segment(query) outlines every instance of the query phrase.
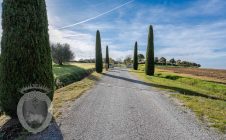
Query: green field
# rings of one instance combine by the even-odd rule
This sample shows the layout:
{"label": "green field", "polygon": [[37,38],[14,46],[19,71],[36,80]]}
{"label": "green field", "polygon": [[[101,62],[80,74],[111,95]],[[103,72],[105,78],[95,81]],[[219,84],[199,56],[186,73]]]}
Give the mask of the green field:
{"label": "green field", "polygon": [[53,66],[54,80],[55,78],[56,87],[58,88],[72,83],[80,80],[88,75],[92,72],[94,71],[94,64],[80,63],[71,63],[63,65],[62,66],[54,64]]}
{"label": "green field", "polygon": [[[95,67],[94,63],[66,63],[66,64],[61,66],[56,64],[53,64],[53,72],[55,81],[56,83],[56,79],[59,79],[63,86],[67,85],[80,80],[91,73],[94,69]],[[57,84],[56,86],[58,86]]]}
{"label": "green field", "polygon": [[172,94],[171,96],[176,98],[183,102],[185,106],[189,107],[203,122],[207,122],[208,125],[217,128],[223,132],[226,132],[226,85],[208,81],[203,80],[193,77],[186,76],[182,76],[176,73],[171,72],[167,72],[160,69],[156,69],[156,72],[154,76],[146,76],[144,73],[144,65],[140,65],[138,71],[136,71],[132,70],[131,72],[136,75],[141,79],[148,83],[152,86],[159,88],[164,89],[175,92],[176,90],[177,94]]}

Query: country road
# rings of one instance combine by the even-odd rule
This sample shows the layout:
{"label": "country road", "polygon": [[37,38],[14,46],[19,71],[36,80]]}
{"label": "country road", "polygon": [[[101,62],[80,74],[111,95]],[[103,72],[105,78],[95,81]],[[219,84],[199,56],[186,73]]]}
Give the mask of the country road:
{"label": "country road", "polygon": [[59,130],[55,131],[48,130],[48,137],[59,139],[72,140],[196,140],[223,139],[217,134],[203,126],[199,122],[190,111],[185,109],[173,102],[173,100],[166,96],[167,92],[165,91],[159,91],[151,87],[146,83],[139,80],[133,76],[125,69],[116,68],[104,74],[100,81],[89,91],[74,102],[71,108],[67,109],[64,113],[63,118],[59,120]]}

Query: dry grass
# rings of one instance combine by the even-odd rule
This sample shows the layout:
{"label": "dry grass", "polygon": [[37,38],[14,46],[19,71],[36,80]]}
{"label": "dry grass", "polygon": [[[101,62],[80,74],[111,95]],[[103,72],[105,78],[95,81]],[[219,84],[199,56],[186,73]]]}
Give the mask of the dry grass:
{"label": "dry grass", "polygon": [[197,78],[205,80],[212,81],[220,83],[226,84],[226,70],[210,69],[195,68],[191,68],[175,67],[158,67],[159,70],[169,71],[175,73],[176,73],[182,76],[188,76]]}
{"label": "dry grass", "polygon": [[71,62],[67,64],[72,65],[86,69],[95,68],[95,63],[79,63]]}
{"label": "dry grass", "polygon": [[5,115],[1,115],[0,118],[0,127],[4,125],[9,119],[10,121],[10,117],[9,117]]}
{"label": "dry grass", "polygon": [[100,78],[101,74],[94,73],[80,81],[74,83],[60,89],[56,90],[55,95],[54,93],[53,105],[54,109],[53,111],[53,115],[56,119],[57,118],[61,116],[61,108],[65,106],[68,102],[73,101],[82,95],[82,94],[93,86],[95,82],[96,81]]}

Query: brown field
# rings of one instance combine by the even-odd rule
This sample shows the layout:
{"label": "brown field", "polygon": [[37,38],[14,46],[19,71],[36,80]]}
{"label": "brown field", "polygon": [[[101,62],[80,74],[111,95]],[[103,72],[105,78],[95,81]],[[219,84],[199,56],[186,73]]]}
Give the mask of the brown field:
{"label": "brown field", "polygon": [[193,68],[189,68],[175,67],[158,67],[158,69],[166,71],[169,71],[174,73],[181,74],[185,76],[187,75],[188,76],[192,76],[197,77],[202,79],[207,80],[213,81],[221,83],[226,84],[226,70],[212,69]]}

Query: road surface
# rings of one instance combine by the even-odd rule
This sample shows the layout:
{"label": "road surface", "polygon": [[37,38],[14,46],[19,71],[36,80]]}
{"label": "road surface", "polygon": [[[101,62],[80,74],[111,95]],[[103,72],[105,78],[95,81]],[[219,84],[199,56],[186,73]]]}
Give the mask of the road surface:
{"label": "road surface", "polygon": [[48,130],[48,137],[53,139],[78,140],[196,140],[223,139],[217,134],[200,124],[200,123],[189,110],[186,110],[172,101],[169,97],[165,95],[168,92],[159,91],[150,86],[146,83],[139,80],[133,76],[125,69],[116,68],[108,72],[107,72],[95,86],[85,94],[78,99],[73,103],[72,107],[65,111],[63,116],[59,122],[59,129],[57,132]]}

